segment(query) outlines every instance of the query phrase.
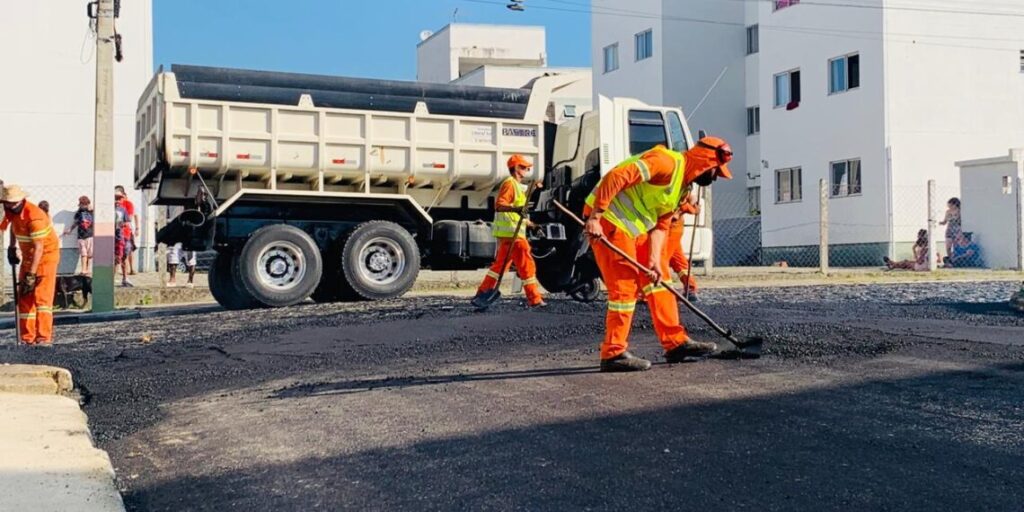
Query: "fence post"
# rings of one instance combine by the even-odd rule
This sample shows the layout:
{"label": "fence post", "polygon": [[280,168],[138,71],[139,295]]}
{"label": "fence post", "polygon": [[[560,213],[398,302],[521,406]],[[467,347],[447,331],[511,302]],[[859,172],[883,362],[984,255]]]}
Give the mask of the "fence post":
{"label": "fence post", "polygon": [[[708,256],[703,265],[705,276],[711,276],[713,272],[715,247],[717,243],[715,240],[713,225],[713,201],[712,186],[702,187],[699,193],[704,195],[705,199],[702,207],[705,217],[705,225],[712,234],[712,246]],[[692,236],[697,236],[694,232]]]}
{"label": "fence post", "polygon": [[935,234],[937,230],[936,209],[936,181],[933,179],[927,181],[928,235],[928,250],[927,252],[929,271],[933,272],[937,271],[936,244]]}
{"label": "fence post", "polygon": [[828,191],[828,184],[826,179],[819,179],[819,271],[824,275],[828,275],[829,263],[829,239],[828,202],[829,198]]}
{"label": "fence post", "polygon": [[1024,272],[1024,174],[1018,174],[1017,181],[1016,199],[1017,221],[1017,244],[1018,252],[1017,263],[1018,271]]}

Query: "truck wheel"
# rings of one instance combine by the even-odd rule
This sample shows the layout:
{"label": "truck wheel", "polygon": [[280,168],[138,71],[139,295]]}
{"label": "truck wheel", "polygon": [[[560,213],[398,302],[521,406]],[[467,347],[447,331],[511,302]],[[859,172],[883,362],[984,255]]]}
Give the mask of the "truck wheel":
{"label": "truck wheel", "polygon": [[579,302],[588,303],[592,302],[597,299],[600,293],[601,285],[600,287],[601,281],[599,278],[594,278],[578,287],[570,293],[571,297]]}
{"label": "truck wheel", "polygon": [[322,270],[322,261],[319,249],[310,236],[296,227],[275,223],[258,229],[244,245],[238,257],[238,275],[245,289],[259,302],[269,307],[282,307],[296,304],[308,298],[320,281]]}
{"label": "truck wheel", "polygon": [[220,305],[229,310],[238,310],[256,308],[259,304],[240,284],[235,277],[234,267],[235,258],[231,253],[223,252],[218,253],[208,272],[208,285],[211,294]]}
{"label": "truck wheel", "polygon": [[345,283],[359,296],[365,299],[376,300],[395,298],[401,296],[413,286],[420,268],[420,257],[418,247],[409,232],[397,224],[386,221],[372,221],[358,225],[344,243],[342,250],[342,269]]}

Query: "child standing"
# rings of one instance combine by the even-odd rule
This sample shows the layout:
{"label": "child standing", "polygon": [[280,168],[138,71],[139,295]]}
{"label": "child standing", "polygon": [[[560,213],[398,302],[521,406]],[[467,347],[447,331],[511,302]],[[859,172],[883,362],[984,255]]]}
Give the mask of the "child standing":
{"label": "child standing", "polygon": [[68,235],[73,230],[77,230],[77,238],[80,256],[80,261],[82,270],[80,274],[88,276],[91,275],[91,264],[93,256],[93,251],[94,221],[90,198],[84,195],[79,198],[78,210],[75,212],[73,222],[64,230],[64,235]]}

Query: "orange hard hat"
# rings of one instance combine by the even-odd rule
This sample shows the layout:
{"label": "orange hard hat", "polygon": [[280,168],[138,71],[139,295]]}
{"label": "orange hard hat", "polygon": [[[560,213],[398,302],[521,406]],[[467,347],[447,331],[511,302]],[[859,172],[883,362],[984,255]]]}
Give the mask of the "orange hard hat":
{"label": "orange hard hat", "polygon": [[530,162],[523,156],[519,154],[514,154],[508,159],[507,164],[507,168],[511,169],[517,166],[523,166],[527,168],[532,168],[533,164]]}
{"label": "orange hard hat", "polygon": [[725,140],[718,137],[710,136],[706,136],[699,140],[695,146],[694,151],[700,151],[711,161],[716,162],[717,176],[726,179],[732,179],[732,174],[727,165],[732,158],[733,154],[731,147]]}

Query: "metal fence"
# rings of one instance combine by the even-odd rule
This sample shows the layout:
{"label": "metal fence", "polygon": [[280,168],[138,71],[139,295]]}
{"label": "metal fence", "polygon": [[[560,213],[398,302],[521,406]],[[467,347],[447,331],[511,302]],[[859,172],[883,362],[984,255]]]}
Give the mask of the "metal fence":
{"label": "metal fence", "polygon": [[[966,183],[961,186],[937,186],[934,180],[892,185],[889,195],[883,192],[875,196],[845,187],[834,187],[824,180],[801,186],[803,193],[780,196],[773,190],[769,201],[763,196],[757,201],[717,193],[713,199],[714,267],[812,267],[827,272],[829,268],[887,268],[886,259],[896,263],[895,268],[924,271],[947,267],[967,266],[978,268],[1024,270],[1024,216],[1021,198],[1024,194],[1020,179],[1000,182]],[[959,230],[956,221],[946,223],[947,204],[953,197],[961,201]],[[719,212],[749,211],[750,215],[727,218]],[[914,246],[926,247],[927,259]],[[961,257],[971,252],[980,257],[973,259]],[[958,231],[966,234],[957,241]],[[949,255],[959,256],[950,262]]]}

